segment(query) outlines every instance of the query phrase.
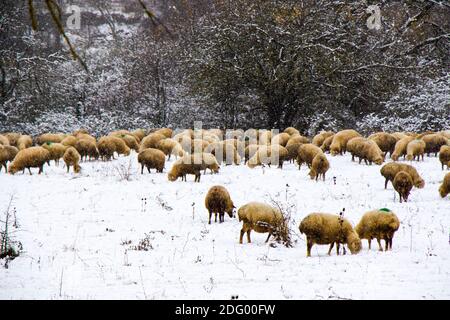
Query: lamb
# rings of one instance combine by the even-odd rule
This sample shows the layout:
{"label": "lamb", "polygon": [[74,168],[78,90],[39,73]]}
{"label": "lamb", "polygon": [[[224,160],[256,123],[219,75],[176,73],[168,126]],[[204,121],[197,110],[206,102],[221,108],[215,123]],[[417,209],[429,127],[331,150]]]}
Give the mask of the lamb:
{"label": "lamb", "polygon": [[39,168],[39,174],[43,173],[43,167],[50,157],[50,152],[43,147],[37,146],[39,147],[32,147],[19,151],[13,161],[9,166],[8,171],[10,174],[14,174],[21,170],[28,169],[30,175],[32,174],[30,168]]}
{"label": "lamb", "polygon": [[392,183],[393,183],[394,188],[399,194],[400,199],[400,203],[402,203],[402,199],[406,202],[407,202],[410,192],[413,186],[413,180],[410,175],[406,172],[405,171],[401,171],[396,174],[394,179]]}
{"label": "lamb", "polygon": [[442,170],[444,170],[444,165],[446,164],[448,169],[450,169],[450,165],[449,167],[450,161],[450,146],[448,146],[444,145],[446,146],[441,146],[439,153],[439,159],[441,163],[442,167]]}
{"label": "lamb", "polygon": [[441,197],[444,198],[450,193],[450,172],[445,175],[445,176],[441,186],[440,185],[439,192]]}
{"label": "lamb", "polygon": [[385,251],[392,250],[392,242],[395,232],[399,229],[400,223],[398,217],[391,210],[384,208],[383,209],[370,211],[364,214],[355,229],[360,239],[368,239],[369,251],[371,248],[371,240],[376,238],[379,246],[379,251],[383,251],[381,244],[381,239],[385,240]]}
{"label": "lamb", "polygon": [[79,173],[81,169],[79,162],[81,157],[78,151],[73,147],[68,147],[63,156],[63,159],[66,165],[67,169],[67,173],[69,173],[70,167],[72,165],[75,173]]}
{"label": "lamb", "polygon": [[189,174],[195,175],[195,182],[200,182],[201,172],[206,166],[202,163],[195,163],[194,156],[186,156],[177,160],[173,165],[171,169],[168,174],[169,181],[176,181],[180,177],[182,177],[182,181],[186,181],[186,175]]}
{"label": "lamb", "polygon": [[41,145],[48,142],[53,143],[61,143],[62,141],[66,136],[67,135],[61,134],[57,134],[47,133],[41,135],[36,138],[36,143],[39,145]]}
{"label": "lamb", "polygon": [[0,135],[0,145],[9,146],[10,144],[8,138],[3,135]]}
{"label": "lamb", "polygon": [[425,143],[426,144],[425,149],[425,153],[429,156],[430,153],[434,153],[436,157],[442,145],[447,145],[449,144],[448,139],[441,134],[430,134],[422,137],[422,139]]}
{"label": "lamb", "polygon": [[5,169],[5,174],[7,171],[7,163],[11,161],[13,161],[19,150],[16,147],[8,145],[1,145],[0,143],[0,173],[2,169],[3,166]]}
{"label": "lamb", "polygon": [[[167,138],[163,135],[158,133],[152,133],[147,136],[143,138],[141,142],[139,151],[143,151],[144,149],[151,148],[156,148],[159,141],[160,141]],[[189,144],[189,148],[190,150],[190,146]]]}
{"label": "lamb", "polygon": [[391,159],[395,161],[397,161],[399,157],[407,155],[406,154],[407,150],[407,146],[410,142],[414,140],[414,137],[408,136],[404,138],[403,138],[398,141],[397,142],[395,146],[394,151],[391,155]]}
{"label": "lamb", "polygon": [[185,152],[180,144],[176,141],[170,138],[166,138],[166,139],[161,140],[157,143],[156,148],[160,150],[165,153],[164,154],[169,156],[168,158],[170,161],[170,159],[173,154],[176,158],[181,157],[185,155]]}
{"label": "lamb", "polygon": [[286,128],[283,132],[289,134],[291,136],[296,135],[300,135],[300,133],[297,129],[292,127],[290,127]]}
{"label": "lamb", "polygon": [[253,230],[258,233],[269,233],[269,234],[265,242],[267,243],[269,239],[276,229],[285,223],[280,210],[264,203],[255,202],[251,202],[239,208],[238,212],[239,222],[243,220],[243,226],[240,232],[240,236],[239,243],[242,244],[244,234],[247,233],[247,242],[251,243],[250,233]]}
{"label": "lamb", "polygon": [[318,147],[322,147],[321,146],[325,140],[327,138],[334,135],[334,132],[330,131],[321,131],[320,133],[313,137],[312,144],[313,144]]}
{"label": "lamb", "polygon": [[299,147],[298,151],[297,162],[300,170],[302,164],[305,163],[308,165],[308,168],[311,168],[312,162],[316,155],[319,154],[323,153],[321,149],[313,144],[304,144]]}
{"label": "lamb", "polygon": [[[340,244],[347,244],[352,254],[356,254],[362,249],[361,241],[358,235],[348,220],[334,214],[320,213],[311,213],[301,221],[299,228],[301,234],[305,234],[307,238],[307,257],[311,257],[311,249],[314,244],[319,244],[321,245],[330,244],[328,255],[331,255],[331,251],[335,243],[337,244],[337,253],[339,256],[339,250]],[[344,255],[345,253],[345,247],[344,249]]]}
{"label": "lamb", "polygon": [[379,132],[377,133],[372,135],[368,137],[369,140],[373,140],[385,154],[389,153],[391,156],[394,151],[397,140],[393,135],[385,132]]}
{"label": "lamb", "polygon": [[320,147],[323,152],[330,152],[330,148],[334,137],[334,134],[326,138]]}
{"label": "lamb", "polygon": [[408,161],[412,161],[412,160],[417,158],[417,161],[419,161],[421,156],[423,162],[424,158],[425,146],[426,146],[425,142],[423,140],[415,139],[408,143],[407,148],[407,154],[406,158]]}
{"label": "lamb", "polygon": [[33,145],[33,141],[31,136],[27,135],[22,135],[18,138],[17,143],[17,147],[20,151],[21,150],[31,147]]}
{"label": "lamb", "polygon": [[389,181],[393,181],[395,177],[398,172],[403,171],[407,172],[411,177],[413,181],[414,186],[418,188],[424,188],[425,184],[424,180],[420,176],[417,171],[413,166],[407,164],[393,162],[386,164],[381,168],[380,172],[383,177],[385,177],[385,190]]}
{"label": "lamb", "polygon": [[90,161],[92,158],[97,159],[98,159],[100,155],[97,145],[94,141],[87,139],[79,139],[74,146],[81,156],[81,160],[83,160],[83,157],[86,162],[87,158],[88,156]]}
{"label": "lamb", "polygon": [[141,174],[143,174],[144,167],[146,167],[149,173],[151,173],[151,169],[155,168],[158,173],[162,173],[165,165],[165,154],[161,151],[157,149],[152,148],[148,148],[141,151],[138,155],[138,161],[141,165]]}
{"label": "lamb", "polygon": [[257,152],[255,153],[253,157],[249,159],[248,164],[247,164],[249,168],[254,168],[261,165],[268,165],[269,167],[273,164],[278,164],[278,167],[281,168],[283,167],[283,162],[287,159],[288,155],[288,150],[280,145],[270,145],[268,146],[264,145],[260,145]]}
{"label": "lamb", "polygon": [[286,147],[287,144],[291,137],[288,133],[286,133],[284,132],[274,136],[271,141],[272,146],[273,145],[277,144],[282,146],[285,147]]}
{"label": "lamb", "polygon": [[347,142],[351,139],[355,137],[359,137],[361,136],[359,133],[352,129],[346,129],[348,130],[343,130],[335,134],[333,138],[332,142],[330,146],[330,152],[332,156],[345,153],[346,151]]}
{"label": "lamb", "polygon": [[209,224],[211,224],[211,219],[213,212],[215,215],[215,222],[217,222],[217,214],[219,214],[219,223],[224,222],[224,216],[226,211],[230,218],[233,218],[234,212],[235,207],[229,193],[225,187],[221,186],[212,186],[209,190],[206,196],[205,201],[205,206],[208,211],[209,215]]}
{"label": "lamb", "polygon": [[61,145],[62,144],[67,147],[75,147],[76,144],[78,140],[79,139],[72,135],[69,135],[61,141]]}
{"label": "lamb", "polygon": [[324,153],[318,153],[314,158],[312,162],[311,169],[309,173],[311,179],[315,179],[317,181],[320,176],[324,177],[323,178],[323,181],[325,181],[325,175],[328,170],[330,166],[330,165]]}
{"label": "lamb", "polygon": [[50,160],[54,160],[56,165],[58,166],[59,164],[59,160],[63,157],[67,147],[63,145],[60,143],[55,143],[47,142],[42,145],[42,147],[49,151],[50,155],[50,156],[47,163],[50,164]]}

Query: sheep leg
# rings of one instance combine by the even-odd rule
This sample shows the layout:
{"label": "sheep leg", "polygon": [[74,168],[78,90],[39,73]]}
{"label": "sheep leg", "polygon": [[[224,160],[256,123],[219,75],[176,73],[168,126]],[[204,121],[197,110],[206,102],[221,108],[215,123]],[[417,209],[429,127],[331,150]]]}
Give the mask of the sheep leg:
{"label": "sheep leg", "polygon": [[32,175],[30,168],[29,166],[28,168],[29,174]]}
{"label": "sheep leg", "polygon": [[393,237],[389,239],[389,246],[390,250],[392,250]]}
{"label": "sheep leg", "polygon": [[323,181],[325,181],[325,173],[323,173]]}
{"label": "sheep leg", "polygon": [[207,224],[211,224],[211,221],[212,213],[213,212],[209,211],[209,223]]}
{"label": "sheep leg", "polygon": [[242,228],[240,232],[240,238],[239,243],[242,244],[243,242],[243,236],[245,232],[244,228]]}
{"label": "sheep leg", "polygon": [[338,241],[336,244],[336,249],[337,255],[340,255],[340,244]]}
{"label": "sheep leg", "polygon": [[384,238],[385,242],[385,251],[388,251],[389,245],[389,239],[386,237]]}
{"label": "sheep leg", "polygon": [[142,163],[141,168],[141,174],[143,174],[144,166]]}
{"label": "sheep leg", "polygon": [[385,180],[385,189],[387,189],[387,185],[389,181],[389,180],[387,177]]}
{"label": "sheep leg", "polygon": [[251,230],[250,228],[247,232],[247,239],[248,243],[251,243],[250,234]]}
{"label": "sheep leg", "polygon": [[373,239],[369,238],[368,241],[369,250],[371,250],[371,240]]}
{"label": "sheep leg", "polygon": [[383,252],[381,251],[383,251],[381,244],[381,239],[379,238],[377,238],[377,240],[379,247],[379,251]]}
{"label": "sheep leg", "polygon": [[329,257],[331,254],[331,252],[334,246],[334,242],[333,241],[330,245],[328,252]]}
{"label": "sheep leg", "polygon": [[217,213],[215,213],[215,223],[217,223]]}
{"label": "sheep leg", "polygon": [[69,173],[69,170],[70,166],[68,164],[67,166],[67,173]]}
{"label": "sheep leg", "polygon": [[345,245],[343,245],[343,255],[346,255],[346,252]]}
{"label": "sheep leg", "polygon": [[152,173],[151,172],[150,166],[147,166],[148,173]]}
{"label": "sheep leg", "polygon": [[311,249],[313,245],[313,241],[311,239],[307,237],[307,257],[311,257]]}
{"label": "sheep leg", "polygon": [[270,231],[269,234],[265,242],[266,244],[268,242],[272,234]]}

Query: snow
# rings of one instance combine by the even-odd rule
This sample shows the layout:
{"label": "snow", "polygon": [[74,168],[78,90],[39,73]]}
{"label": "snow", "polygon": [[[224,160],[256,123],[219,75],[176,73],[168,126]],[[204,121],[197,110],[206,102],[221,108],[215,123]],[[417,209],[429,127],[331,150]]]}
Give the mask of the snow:
{"label": "snow", "polygon": [[[134,152],[130,157],[123,157],[111,162],[84,162],[81,175],[67,174],[63,164],[46,166],[43,175],[0,175],[0,214],[3,214],[12,195],[19,225],[15,238],[23,244],[24,252],[4,269],[4,260],[0,260],[0,299],[230,299],[232,295],[239,295],[239,299],[312,299],[319,298],[342,299],[450,299],[450,200],[439,198],[438,189],[444,175],[437,158],[431,157],[414,164],[426,182],[425,189],[413,189],[409,202],[400,204],[391,184],[385,189],[379,166],[369,166],[352,162],[349,155],[329,158],[331,166],[324,183],[310,180],[305,166],[300,170],[293,164],[285,164],[284,169],[264,168],[249,169],[246,165],[223,167],[218,175],[202,174],[201,183],[193,183],[194,177],[188,175],[188,182],[168,182],[167,173],[173,161],[166,163],[165,174],[141,174]],[[299,233],[298,226],[302,218],[312,212],[338,213],[345,207],[345,215],[354,225],[367,210],[388,207],[398,215],[401,225],[394,238],[392,252],[379,252],[375,241],[370,252],[365,239],[362,251],[356,255],[336,256],[335,250],[328,256],[328,246],[313,246],[311,258],[306,258],[305,236]],[[204,197],[210,187],[219,183],[228,189],[237,207],[251,201],[269,202],[273,199],[285,206],[293,206],[292,215],[296,242],[293,248],[264,244],[266,234],[252,233],[252,244],[238,244],[241,225],[236,218],[225,217],[225,222],[208,224],[208,215],[204,205]],[[152,248],[147,251],[130,250],[148,234]],[[118,172],[131,164],[131,181],[120,180]]]}

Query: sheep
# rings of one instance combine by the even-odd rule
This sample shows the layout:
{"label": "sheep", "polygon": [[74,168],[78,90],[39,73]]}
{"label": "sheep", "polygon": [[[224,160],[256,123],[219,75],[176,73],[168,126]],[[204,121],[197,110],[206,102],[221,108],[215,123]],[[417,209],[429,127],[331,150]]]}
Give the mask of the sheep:
{"label": "sheep", "polygon": [[324,177],[323,178],[323,181],[325,181],[325,175],[328,170],[330,166],[329,162],[326,157],[324,153],[318,153],[314,158],[312,162],[311,169],[309,173],[311,179],[315,179],[317,181],[320,176]]}
{"label": "sheep", "polygon": [[50,164],[50,160],[54,160],[56,165],[58,166],[59,164],[59,160],[63,157],[67,147],[63,145],[60,143],[55,143],[47,142],[42,145],[42,147],[49,151],[50,155],[50,156],[47,163]]}
{"label": "sheep", "polygon": [[243,226],[240,232],[239,244],[243,244],[243,235],[247,232],[247,242],[251,243],[250,233],[253,230],[258,233],[269,233],[269,234],[265,242],[267,243],[269,239],[276,229],[285,223],[281,212],[279,209],[263,203],[255,202],[250,202],[240,207],[238,211],[239,222],[243,220]]}
{"label": "sheep", "polygon": [[214,129],[208,129],[207,132],[218,137],[220,139],[222,139],[224,135],[223,131],[222,130],[217,128],[212,128]]}
{"label": "sheep", "polygon": [[396,140],[397,142],[402,139],[407,137],[409,136],[402,132],[393,132],[395,133],[390,133]]}
{"label": "sheep", "polygon": [[450,193],[450,172],[446,174],[442,183],[439,189],[439,192],[441,197],[444,198]]}
{"label": "sheep", "polygon": [[334,132],[330,131],[321,131],[320,133],[314,136],[312,141],[311,143],[318,147],[322,147],[321,146],[325,140],[327,138],[334,135]]}
{"label": "sheep", "polygon": [[355,228],[355,230],[358,235],[360,239],[367,239],[368,241],[369,251],[371,248],[371,240],[376,238],[379,246],[379,251],[383,251],[381,244],[381,239],[385,240],[385,251],[392,250],[392,242],[395,232],[399,229],[400,223],[398,218],[395,213],[388,209],[384,208],[383,209],[370,211],[365,213],[362,217],[360,221]]}
{"label": "sheep", "polygon": [[139,152],[139,143],[137,139],[134,135],[130,134],[122,134],[117,136],[118,138],[122,139],[129,148],[135,150],[133,151]]}
{"label": "sheep", "polygon": [[79,139],[72,135],[69,135],[61,141],[61,144],[68,147],[75,147],[76,144],[78,140]]}
{"label": "sheep", "polygon": [[21,135],[17,141],[17,147],[20,151],[21,150],[31,147],[33,145],[33,141],[31,136],[27,135]]}
{"label": "sheep", "polygon": [[227,143],[226,141],[222,141],[211,144],[207,147],[205,151],[214,155],[219,164],[225,162],[227,166],[233,164],[239,165],[241,161],[240,155],[238,153],[236,149],[232,143]]}
{"label": "sheep", "polygon": [[0,145],[9,146],[10,144],[8,138],[3,135],[0,135]]}
{"label": "sheep", "polygon": [[440,134],[445,137],[445,138],[450,139],[450,130],[443,130],[445,131],[440,131],[439,134]]}
{"label": "sheep", "polygon": [[394,151],[391,155],[391,159],[395,161],[397,161],[399,157],[407,155],[406,154],[407,150],[407,146],[410,142],[414,140],[414,137],[408,136],[407,137],[400,139],[395,145]]}
{"label": "sheep", "polygon": [[36,144],[41,145],[48,142],[53,143],[61,143],[62,141],[66,136],[67,135],[61,134],[57,134],[48,133],[40,135],[36,139]]}
{"label": "sheep", "polygon": [[173,133],[173,130],[169,128],[162,128],[158,130],[154,132],[154,133],[162,135],[166,138],[171,138]]}
{"label": "sheep", "polygon": [[323,152],[330,152],[330,147],[332,143],[334,136],[334,134],[325,139],[320,147]]}
{"label": "sheep", "polygon": [[273,145],[276,144],[280,145],[284,147],[286,147],[287,144],[291,137],[288,133],[286,133],[284,132],[274,136],[271,141],[272,146]]}
{"label": "sheep", "polygon": [[144,167],[146,167],[149,173],[151,173],[151,169],[155,168],[158,173],[162,173],[165,165],[165,154],[161,151],[157,149],[152,148],[148,148],[138,153],[138,161],[141,165],[141,174],[143,174]]}
{"label": "sheep", "polygon": [[209,215],[209,224],[211,224],[211,219],[213,212],[215,215],[215,222],[217,222],[217,214],[219,214],[219,223],[224,222],[224,216],[226,211],[230,218],[233,218],[234,212],[235,207],[229,193],[225,187],[221,186],[212,186],[209,190],[206,196],[205,201],[205,206],[208,211]]}
{"label": "sheep", "polygon": [[442,145],[448,145],[449,143],[447,138],[440,134],[430,134],[422,137],[422,139],[425,143],[426,144],[425,149],[425,153],[426,153],[428,157],[430,153],[434,153],[436,157]]}
{"label": "sheep", "polygon": [[5,174],[7,171],[7,163],[11,161],[13,161],[19,150],[16,147],[8,145],[1,145],[0,143],[0,173],[2,169],[3,166],[5,169]]}
{"label": "sheep", "polygon": [[417,161],[419,161],[421,156],[423,162],[424,158],[425,146],[426,146],[425,142],[423,140],[415,139],[408,143],[407,148],[407,154],[406,158],[408,161],[412,161],[412,160],[417,158]]}
{"label": "sheep", "polygon": [[[147,148],[156,148],[159,141],[166,139],[166,136],[158,133],[152,133],[147,136],[143,138],[141,142],[139,151],[142,151]],[[190,150],[190,146],[189,144],[189,148]]]}
{"label": "sheep", "polygon": [[176,141],[170,138],[166,138],[166,139],[161,140],[157,143],[156,148],[157,149],[161,150],[167,156],[168,154],[168,158],[170,161],[170,159],[173,154],[176,158],[181,157],[185,155],[185,152],[180,144]]}
{"label": "sheep", "polygon": [[14,174],[21,170],[28,169],[31,176],[32,174],[30,168],[39,168],[39,174],[43,173],[43,167],[50,157],[50,152],[42,147],[38,146],[36,147],[32,147],[19,151],[13,161],[9,166],[8,171],[10,174]]}
{"label": "sheep", "polygon": [[319,154],[323,153],[321,149],[315,145],[313,144],[304,144],[299,147],[298,151],[297,162],[300,170],[302,164],[305,163],[308,165],[308,168],[311,168],[312,162],[316,155]]}
{"label": "sheep", "polygon": [[258,150],[259,146],[258,144],[249,144],[245,149],[245,153],[244,164],[247,164],[248,160],[254,156]]}
{"label": "sheep", "polygon": [[194,156],[189,155],[175,161],[171,169],[168,174],[169,181],[176,181],[180,176],[182,179],[182,181],[187,181],[186,176],[188,174],[195,175],[195,182],[200,182],[201,172],[205,167],[204,162],[199,163],[195,163]]}
{"label": "sheep", "polygon": [[81,156],[81,160],[83,160],[83,157],[86,162],[87,158],[88,156],[90,161],[92,158],[97,159],[98,159],[100,155],[97,145],[94,141],[87,139],[81,139],[76,142],[74,146]]}
{"label": "sheep", "polygon": [[94,143],[98,143],[97,142],[96,138],[88,134],[82,133],[78,133],[75,137],[79,140],[80,140],[84,139],[93,141]]}
{"label": "sheep", "polygon": [[352,161],[354,161],[355,156],[361,159],[363,155],[363,151],[364,145],[367,140],[366,138],[360,137],[356,137],[351,139],[350,139],[347,144],[347,150],[352,156]]}
{"label": "sheep", "polygon": [[394,189],[398,192],[400,199],[400,203],[402,203],[402,199],[406,202],[407,202],[410,192],[413,186],[413,180],[411,176],[406,172],[405,171],[401,171],[396,174],[394,179],[392,183],[393,183]]}
{"label": "sheep", "polygon": [[302,144],[303,143],[297,143],[293,144],[288,144],[286,147],[287,152],[288,150],[288,154],[286,158],[287,161],[292,162],[296,160],[298,156],[298,150]]}
{"label": "sheep", "polygon": [[261,130],[257,133],[259,133],[259,138],[258,140],[260,145],[268,145],[271,143],[272,135],[272,131],[268,130]]}
{"label": "sheep", "polygon": [[97,144],[97,148],[101,157],[103,161],[111,160],[111,158],[114,158],[114,153],[116,149],[116,145],[115,144],[110,137],[105,136],[100,138]]}
{"label": "sheep", "polygon": [[17,147],[17,142],[21,135],[20,133],[10,132],[6,133],[4,133],[3,136],[4,136],[8,139],[9,143],[9,145]]}
{"label": "sheep", "polygon": [[283,162],[287,159],[288,155],[288,150],[280,145],[271,145],[267,146],[262,144],[258,149],[258,151],[254,154],[252,158],[250,158],[247,164],[249,168],[254,168],[261,165],[268,165],[269,167],[273,164],[278,164],[278,167],[281,168],[283,167]]}
{"label": "sheep", "polygon": [[[232,145],[237,152],[240,157],[243,157],[245,154],[245,143],[240,141],[237,139],[228,139],[223,141],[223,143],[227,145]],[[238,164],[237,162],[236,164]]]}
{"label": "sheep", "polygon": [[291,136],[295,135],[296,134],[300,135],[300,132],[296,129],[292,127],[290,127],[286,128],[283,132],[289,134]]}
{"label": "sheep", "polygon": [[115,153],[116,151],[118,155],[122,155],[121,154],[126,156],[130,155],[130,149],[123,140],[117,137],[111,136],[106,137],[115,144]]}
{"label": "sheep", "polygon": [[75,137],[79,134],[88,134],[89,136],[89,131],[87,129],[81,128],[73,132],[72,133],[71,135]]}
{"label": "sheep", "polygon": [[369,140],[373,140],[385,154],[389,153],[390,157],[391,156],[395,149],[395,145],[397,141],[397,139],[391,134],[384,132],[379,132],[377,133],[372,135],[368,137]]}
{"label": "sheep", "polygon": [[73,147],[68,147],[63,156],[63,159],[66,165],[67,169],[67,173],[69,173],[70,167],[72,165],[75,173],[79,173],[81,169],[80,165],[79,164],[81,156],[80,155],[78,151]]}
{"label": "sheep", "polygon": [[417,171],[413,166],[407,164],[392,162],[384,165],[380,170],[381,175],[385,178],[385,190],[389,181],[393,181],[395,177],[398,172],[403,171],[407,172],[411,177],[413,181],[414,186],[418,188],[424,188],[425,184],[424,180],[420,176]]}
{"label": "sheep", "polygon": [[146,131],[143,129],[138,129],[131,132],[131,133],[137,138],[139,143],[143,140],[142,139],[146,136]]}
{"label": "sheep", "polygon": [[359,137],[361,136],[359,133],[352,129],[346,129],[348,130],[343,130],[335,134],[333,138],[332,142],[330,146],[330,152],[332,156],[345,153],[346,151],[347,142],[351,139],[355,137]]}
{"label": "sheep", "polygon": [[[335,243],[337,244],[337,253],[339,256],[339,250],[340,244],[347,244],[352,254],[356,254],[362,249],[361,241],[358,235],[348,220],[334,214],[320,213],[311,213],[302,220],[299,226],[300,234],[305,234],[307,238],[307,257],[311,257],[311,249],[314,244],[318,244],[323,245],[330,244],[328,255],[331,255],[331,251]],[[344,255],[345,253],[345,247],[344,249]]]}
{"label": "sheep", "polygon": [[363,144],[363,146],[361,152],[361,156],[359,161],[360,163],[363,158],[366,163],[366,165],[368,161],[370,165],[373,163],[380,165],[384,162],[384,159],[385,155],[376,143],[375,141],[366,139],[366,140]]}
{"label": "sheep", "polygon": [[192,139],[191,142],[191,153],[202,152],[204,152],[207,148],[210,143],[202,139]]}
{"label": "sheep", "polygon": [[285,147],[287,148],[289,146],[295,144],[305,144],[310,143],[309,139],[303,136],[299,135],[293,135],[295,136],[291,136],[291,137],[288,141]]}
{"label": "sheep", "polygon": [[444,165],[446,164],[448,169],[450,169],[450,165],[449,167],[450,161],[450,146],[442,145],[439,152],[439,159],[441,163],[442,167],[442,170],[444,170]]}
{"label": "sheep", "polygon": [[179,134],[173,137],[172,139],[181,145],[182,148],[184,152],[189,153],[191,153],[192,145],[192,139],[189,134],[183,133],[184,134]]}
{"label": "sheep", "polygon": [[204,152],[205,153],[196,153],[192,155],[194,160],[194,163],[202,163],[204,171],[204,174],[206,174],[206,170],[208,169],[213,173],[218,173],[220,169],[219,163],[218,163],[216,158],[213,154]]}

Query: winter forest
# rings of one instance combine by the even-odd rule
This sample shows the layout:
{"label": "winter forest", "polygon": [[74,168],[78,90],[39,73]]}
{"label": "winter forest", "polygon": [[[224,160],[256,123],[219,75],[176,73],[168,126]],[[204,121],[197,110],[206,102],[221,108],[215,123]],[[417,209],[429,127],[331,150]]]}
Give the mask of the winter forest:
{"label": "winter forest", "polygon": [[[338,1],[160,0],[145,1],[131,0],[56,0],[59,22],[79,59],[75,59],[44,1],[34,1],[34,19],[30,19],[28,1],[2,0],[0,11],[0,131],[17,131],[34,135],[49,131],[66,133],[83,127],[99,136],[116,129],[164,127],[181,128],[192,127],[194,121],[202,121],[204,127],[236,128],[285,128],[293,125],[303,134],[314,134],[321,130],[352,128],[364,132],[383,130],[425,131],[449,129],[450,117],[449,51],[450,7],[446,1]],[[374,4],[380,8],[378,25],[371,8]]]}

